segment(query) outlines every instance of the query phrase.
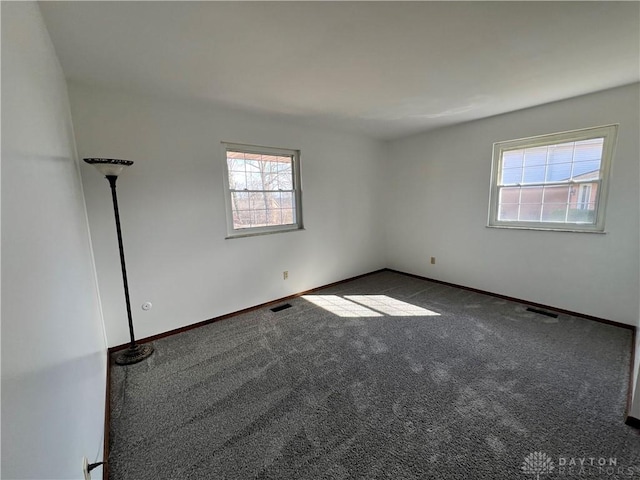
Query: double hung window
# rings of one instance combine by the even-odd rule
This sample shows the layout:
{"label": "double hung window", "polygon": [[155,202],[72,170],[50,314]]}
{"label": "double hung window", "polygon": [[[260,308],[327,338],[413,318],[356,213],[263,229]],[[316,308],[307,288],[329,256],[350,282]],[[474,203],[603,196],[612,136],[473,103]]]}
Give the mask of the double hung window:
{"label": "double hung window", "polygon": [[227,211],[227,228],[229,237],[269,233],[301,229],[302,227],[299,151],[293,150],[232,144],[224,143],[225,163],[225,188]]}
{"label": "double hung window", "polygon": [[617,135],[617,125],[599,127],[502,142],[494,143],[491,185],[491,195],[488,226],[554,230],[604,232],[605,208],[610,167]]}

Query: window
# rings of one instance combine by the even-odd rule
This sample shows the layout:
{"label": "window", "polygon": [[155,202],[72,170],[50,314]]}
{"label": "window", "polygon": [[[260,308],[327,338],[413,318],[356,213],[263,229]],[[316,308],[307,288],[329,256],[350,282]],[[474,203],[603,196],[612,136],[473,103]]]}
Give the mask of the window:
{"label": "window", "polygon": [[604,232],[604,219],[608,177],[617,135],[617,125],[612,125],[495,143],[493,153],[490,208],[488,226],[497,227],[573,231]]}
{"label": "window", "polygon": [[302,229],[299,151],[292,150],[223,143],[224,148],[225,182],[225,189],[227,212],[228,237],[234,237],[286,231]]}

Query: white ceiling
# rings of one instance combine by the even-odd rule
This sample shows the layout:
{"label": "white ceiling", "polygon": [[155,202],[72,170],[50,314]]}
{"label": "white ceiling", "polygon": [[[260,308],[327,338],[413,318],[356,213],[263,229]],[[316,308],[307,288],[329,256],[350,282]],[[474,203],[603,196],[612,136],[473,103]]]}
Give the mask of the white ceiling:
{"label": "white ceiling", "polygon": [[640,2],[133,2],[41,2],[41,9],[65,73],[70,80],[113,88],[192,98],[232,107],[287,116],[297,121],[355,130],[386,140],[446,125],[480,118],[640,81]]}

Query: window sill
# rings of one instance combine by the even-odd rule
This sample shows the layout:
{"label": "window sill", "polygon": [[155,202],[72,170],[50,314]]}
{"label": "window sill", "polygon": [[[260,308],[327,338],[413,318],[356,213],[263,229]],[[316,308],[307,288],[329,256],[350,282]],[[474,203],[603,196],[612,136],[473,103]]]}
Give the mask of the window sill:
{"label": "window sill", "polygon": [[303,227],[297,227],[293,228],[283,229],[263,231],[258,231],[242,233],[236,233],[225,236],[225,240],[241,238],[268,235],[284,233],[301,231],[306,229]]}
{"label": "window sill", "polygon": [[580,229],[567,227],[563,228],[542,227],[526,226],[520,226],[498,225],[486,225],[486,228],[504,229],[513,230],[530,230],[541,231],[562,232],[577,233],[600,234],[606,234],[606,231],[594,230]]}

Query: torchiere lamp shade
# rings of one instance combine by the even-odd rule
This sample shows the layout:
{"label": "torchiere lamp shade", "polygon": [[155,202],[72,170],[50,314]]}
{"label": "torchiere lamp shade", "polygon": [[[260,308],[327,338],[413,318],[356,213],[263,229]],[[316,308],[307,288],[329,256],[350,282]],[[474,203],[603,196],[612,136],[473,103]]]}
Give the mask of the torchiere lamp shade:
{"label": "torchiere lamp shade", "polygon": [[111,159],[105,158],[85,158],[84,161],[89,164],[93,166],[106,176],[118,176],[122,171],[126,167],[131,166],[134,162],[130,160]]}

